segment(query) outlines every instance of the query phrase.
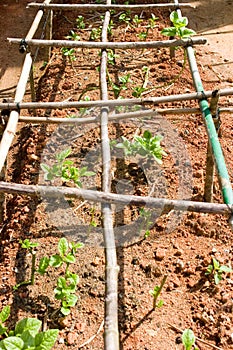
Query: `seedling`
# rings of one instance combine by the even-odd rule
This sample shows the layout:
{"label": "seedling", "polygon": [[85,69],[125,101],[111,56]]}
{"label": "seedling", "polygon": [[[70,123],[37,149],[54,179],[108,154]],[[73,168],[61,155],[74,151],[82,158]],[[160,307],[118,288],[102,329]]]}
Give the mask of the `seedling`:
{"label": "seedling", "polygon": [[162,280],[160,285],[159,286],[155,286],[154,289],[149,291],[150,294],[153,298],[153,309],[159,308],[163,306],[164,302],[163,300],[159,300],[158,302],[158,298],[161,293],[163,286],[164,286],[167,279],[167,275],[164,275],[163,279]]}
{"label": "seedling", "polygon": [[90,35],[90,40],[94,40],[93,41],[100,39],[101,35],[101,27],[97,28],[92,28]]}
{"label": "seedling", "polygon": [[109,82],[113,90],[114,94],[114,96],[116,99],[119,98],[120,93],[123,91],[128,89],[128,88],[127,84],[132,82],[130,78],[130,72],[129,74],[119,77],[119,84],[114,84],[109,75],[108,76]]}
{"label": "seedling", "polygon": [[195,337],[194,332],[190,329],[185,329],[182,334],[182,342],[184,346],[185,350],[198,350],[198,349],[195,345]]}
{"label": "seedling", "polygon": [[[144,238],[147,239],[145,238],[149,237],[150,233],[150,228],[149,230],[150,226],[154,223],[151,221],[150,222],[151,217],[151,213],[150,211],[143,208],[140,208],[139,211],[141,217],[144,218],[143,227],[145,223],[145,229]],[[142,227],[140,230],[141,231]]]}
{"label": "seedling", "polygon": [[81,40],[80,39],[80,36],[72,30],[71,29],[68,36],[66,36],[66,39],[77,41]]}
{"label": "seedling", "polygon": [[31,263],[31,275],[29,280],[21,282],[14,286],[13,289],[16,290],[21,286],[24,285],[34,285],[35,274],[36,270],[35,266],[36,260],[36,250],[33,249],[39,245],[38,243],[29,242],[31,241],[28,239],[23,240],[25,241],[20,240],[21,247],[24,249],[27,249],[28,251],[31,255],[32,260]]}
{"label": "seedling", "polygon": [[156,25],[156,21],[158,20],[158,16],[157,18],[153,13],[151,16],[151,18],[149,18],[148,24],[146,26],[146,31],[144,31],[138,34],[139,39],[142,40],[146,40],[148,36],[149,32],[150,29],[154,29]]}
{"label": "seedling", "polygon": [[122,22],[127,23],[125,24],[129,25],[131,20],[130,13],[129,11],[125,11],[127,12],[123,12],[119,17],[119,20]]}
{"label": "seedling", "polygon": [[10,306],[5,306],[0,313],[0,323],[1,321],[0,330],[0,334],[6,337],[0,341],[0,350],[15,350],[19,349],[42,350],[50,350],[54,345],[57,339],[59,331],[58,329],[50,329],[46,331],[40,331],[43,322],[35,318],[26,318],[21,320],[16,323],[14,330],[7,331],[8,329],[1,325],[10,317]]}
{"label": "seedling", "polygon": [[76,20],[76,24],[78,29],[85,29],[85,25],[84,18],[83,16],[79,15]]}
{"label": "seedling", "polygon": [[50,167],[46,164],[42,163],[41,167],[44,172],[44,177],[46,181],[50,181],[56,178],[60,178],[64,182],[72,182],[78,187],[82,187],[81,179],[82,177],[91,176],[95,175],[95,173],[87,170],[87,166],[79,169],[74,166],[74,162],[71,160],[66,159],[71,153],[71,149],[67,149],[55,155],[56,159],[56,163]]}
{"label": "seedling", "polygon": [[133,23],[134,23],[136,27],[139,27],[140,24],[143,20],[138,17],[140,16],[136,15],[135,15],[133,19]]}
{"label": "seedling", "polygon": [[221,281],[223,277],[222,276],[223,273],[228,273],[232,272],[232,269],[229,267],[225,265],[220,265],[219,261],[212,257],[212,264],[208,265],[207,270],[205,274],[213,276],[215,284],[217,285]]}
{"label": "seedling", "polygon": [[116,58],[120,57],[118,56],[120,55],[115,54],[114,50],[110,49],[108,49],[107,52],[108,64],[113,65],[113,67],[116,63]]}
{"label": "seedling", "polygon": [[133,96],[136,98],[140,98],[143,92],[145,92],[147,89],[142,86],[135,86],[137,87],[133,87],[132,97]]}
{"label": "seedling", "polygon": [[72,62],[76,60],[75,53],[75,49],[73,48],[69,48],[71,49],[63,47],[62,49],[61,47],[61,51],[63,55],[69,59],[71,64],[72,64]]}
{"label": "seedling", "polygon": [[153,157],[156,161],[158,164],[162,164],[162,156],[166,156],[166,152],[161,147],[160,143],[163,138],[163,137],[159,135],[155,136],[152,136],[151,132],[147,130],[143,132],[143,136],[134,136],[134,140],[131,142],[126,138],[122,136],[122,143],[118,143],[116,146],[117,148],[121,148],[123,149],[126,156],[130,156],[131,155],[136,156],[137,154],[142,156],[145,157]]}
{"label": "seedling", "polygon": [[[75,256],[77,249],[83,247],[83,243],[68,243],[67,239],[63,237],[59,240],[58,245],[58,253],[52,256],[46,260],[45,265],[49,265],[56,268],[60,267],[65,263],[65,275],[58,278],[56,287],[54,290],[55,298],[61,301],[61,308],[60,310],[62,314],[66,316],[70,313],[70,308],[75,306],[76,302],[77,302],[78,298],[75,294],[79,280],[79,278],[77,274],[71,272],[69,269],[70,264],[75,263],[76,259]],[[45,271],[44,266],[41,271]]]}
{"label": "seedling", "polygon": [[173,37],[177,37],[181,39],[187,38],[197,33],[193,30],[186,27],[188,23],[188,21],[187,17],[179,17],[177,11],[173,11],[170,15],[170,19],[173,24],[173,26],[172,27],[164,28],[161,33],[166,36]]}

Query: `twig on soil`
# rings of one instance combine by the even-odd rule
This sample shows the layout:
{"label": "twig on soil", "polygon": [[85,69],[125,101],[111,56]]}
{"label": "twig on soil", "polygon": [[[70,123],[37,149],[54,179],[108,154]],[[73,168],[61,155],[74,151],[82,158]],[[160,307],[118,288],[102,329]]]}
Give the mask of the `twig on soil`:
{"label": "twig on soil", "polygon": [[[196,340],[206,345],[207,346],[214,348],[212,349],[222,350],[222,348],[216,346],[208,342],[206,342],[206,341],[196,337]],[[179,331],[177,332],[183,333],[183,330],[169,323],[167,323],[169,327],[170,327],[174,330]]]}
{"label": "twig on soil", "polygon": [[93,341],[96,336],[100,333],[104,325],[104,319],[101,323],[100,327],[99,328],[96,333],[97,334],[95,334],[92,336],[85,342],[79,346],[78,345],[78,349],[79,349],[87,345]]}

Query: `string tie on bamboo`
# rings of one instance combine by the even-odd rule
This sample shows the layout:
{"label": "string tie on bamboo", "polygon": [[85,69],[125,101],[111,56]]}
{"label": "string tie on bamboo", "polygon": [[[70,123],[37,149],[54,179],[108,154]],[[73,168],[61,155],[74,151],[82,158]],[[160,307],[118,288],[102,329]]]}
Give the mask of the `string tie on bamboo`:
{"label": "string tie on bamboo", "polygon": [[201,94],[200,101],[207,100],[207,97],[203,89],[201,92]]}
{"label": "string tie on bamboo", "polygon": [[28,45],[25,39],[26,38],[23,38],[20,43],[19,48],[19,52],[23,54],[26,52],[27,52]]}

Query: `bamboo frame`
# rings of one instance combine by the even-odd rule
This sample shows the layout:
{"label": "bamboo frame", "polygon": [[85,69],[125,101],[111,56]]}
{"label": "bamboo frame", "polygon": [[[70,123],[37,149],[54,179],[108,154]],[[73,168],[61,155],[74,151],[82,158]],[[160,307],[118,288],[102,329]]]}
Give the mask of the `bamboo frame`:
{"label": "bamboo frame", "polygon": [[[127,5],[121,4],[123,5],[111,4],[84,4],[86,5],[78,4],[51,4],[47,5],[43,3],[42,4],[38,3],[32,3],[34,2],[27,4],[27,8],[33,7],[36,8],[44,9],[61,10],[74,10],[89,11],[91,10],[96,11],[119,10],[119,11],[126,10],[141,10],[164,9],[170,9],[172,8],[177,9],[177,5],[173,3],[164,3],[137,5]],[[182,3],[184,4],[179,4],[179,7],[184,8],[196,8],[196,6],[188,3]]]}
{"label": "bamboo frame", "polygon": [[[102,49],[141,49],[148,48],[146,49],[173,47],[179,46],[184,47],[188,45],[203,45],[207,43],[207,40],[203,38],[189,38],[187,39],[178,39],[159,41],[151,41],[145,42],[141,41],[137,42],[95,42],[81,41],[59,40],[54,40],[34,39],[24,40],[28,46],[51,47],[56,47],[79,48]],[[22,39],[16,38],[6,38],[12,44],[20,44],[22,41]]]}
{"label": "bamboo frame", "polygon": [[0,182],[0,193],[7,193],[23,195],[32,197],[55,198],[63,197],[72,198],[78,198],[96,203],[105,203],[126,205],[145,206],[152,209],[162,209],[163,213],[167,213],[172,210],[176,210],[184,212],[193,212],[214,214],[231,215],[233,212],[233,205],[214,203],[199,202],[186,200],[175,200],[164,198],[155,198],[147,196],[142,197],[138,196],[118,194],[100,191],[96,191],[77,188],[67,187],[42,186],[38,185],[27,185],[14,183]]}
{"label": "bamboo frame", "polygon": [[[12,110],[18,108],[21,110],[26,109],[55,109],[78,108],[103,107],[105,106],[111,108],[119,106],[126,106],[141,105],[152,104],[156,105],[164,103],[173,102],[193,100],[203,100],[203,92],[194,92],[185,94],[154,97],[140,98],[124,99],[120,100],[118,99],[105,101],[101,100],[91,101],[80,101],[46,102],[31,102],[9,103],[0,103],[0,109],[7,109]],[[233,95],[233,88],[229,88],[227,89],[223,89],[219,91],[220,96],[228,96]],[[204,91],[205,98],[208,98],[212,96],[212,91]]]}

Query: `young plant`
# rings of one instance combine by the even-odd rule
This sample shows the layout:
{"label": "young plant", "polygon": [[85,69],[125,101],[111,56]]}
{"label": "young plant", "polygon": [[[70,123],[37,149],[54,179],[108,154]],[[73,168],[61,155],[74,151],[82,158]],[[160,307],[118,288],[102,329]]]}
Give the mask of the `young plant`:
{"label": "young plant", "polygon": [[185,329],[182,334],[182,342],[185,348],[185,350],[198,350],[198,349],[195,345],[195,336],[192,330],[190,329]]}
{"label": "young plant", "polygon": [[128,88],[127,84],[132,82],[130,78],[130,72],[129,74],[119,77],[119,84],[115,84],[111,79],[109,75],[108,74],[108,79],[110,84],[112,88],[114,93],[114,96],[116,99],[120,97],[121,92],[128,89]]}
{"label": "young plant", "polygon": [[140,18],[138,15],[135,15],[133,19],[133,22],[136,28],[137,27],[138,28],[140,24],[143,20],[141,19]]}
{"label": "young plant", "polygon": [[116,58],[120,57],[118,56],[120,55],[115,54],[114,50],[110,49],[108,49],[107,52],[108,64],[113,65],[113,67],[116,63]]}
{"label": "young plant", "polygon": [[84,246],[82,243],[68,243],[67,239],[63,237],[59,240],[58,245],[58,253],[48,258],[45,257],[44,260],[40,262],[39,270],[38,271],[43,274],[46,270],[48,266],[58,268],[65,265],[65,272],[64,276],[60,276],[57,281],[57,285],[54,290],[55,298],[61,302],[61,313],[66,316],[70,313],[70,308],[75,306],[78,298],[75,294],[79,280],[78,274],[73,273],[69,270],[70,264],[75,263],[76,259],[75,257],[77,250]]}
{"label": "young plant", "polygon": [[[150,233],[150,228],[149,230],[150,226],[154,223],[151,221],[150,222],[151,217],[151,213],[150,211],[143,208],[140,208],[139,210],[140,216],[144,219],[143,226],[145,223],[145,229],[144,238],[147,239],[145,238],[149,237]],[[141,227],[140,230],[141,232]]]}
{"label": "young plant", "polygon": [[94,40],[93,41],[100,39],[102,30],[101,31],[101,27],[97,28],[92,28],[90,35],[90,40]]}
{"label": "young plant", "polygon": [[222,276],[223,273],[228,273],[232,272],[232,269],[229,267],[225,265],[220,265],[219,261],[217,261],[213,256],[212,259],[212,264],[208,265],[207,270],[205,274],[207,275],[211,275],[214,279],[215,284],[217,285],[221,281],[223,277]]}
{"label": "young plant", "polygon": [[71,149],[67,149],[55,155],[56,159],[56,163],[50,167],[46,164],[42,163],[41,167],[44,172],[44,177],[46,181],[50,181],[56,178],[60,178],[64,182],[72,182],[78,187],[82,187],[81,179],[82,177],[91,176],[95,175],[95,173],[87,170],[87,166],[79,169],[74,166],[74,162],[71,160],[66,159],[71,153]]}
{"label": "young plant", "polygon": [[136,98],[140,98],[142,94],[142,93],[146,91],[146,90],[147,89],[142,86],[135,86],[137,87],[133,87],[133,89],[132,96]]}
{"label": "young plant", "polygon": [[79,15],[76,19],[76,25],[78,29],[85,29],[85,24],[84,17],[81,15]]}
{"label": "young plant", "polygon": [[75,41],[79,41],[80,40],[80,36],[72,30],[71,29],[68,36],[66,36],[66,40],[67,39]]}
{"label": "young plant", "polygon": [[193,30],[186,27],[188,23],[188,21],[187,17],[179,17],[177,11],[173,11],[170,15],[170,19],[173,24],[173,26],[172,27],[164,28],[161,32],[163,35],[171,37],[177,37],[181,39],[187,38],[197,33]]}
{"label": "young plant", "polygon": [[10,306],[5,306],[0,313],[0,334],[6,336],[0,342],[0,350],[18,350],[22,349],[35,350],[50,350],[54,345],[57,339],[59,331],[58,329],[50,329],[46,331],[40,331],[43,322],[35,318],[26,318],[21,320],[16,323],[14,330],[7,331],[9,330],[2,325],[10,316]]}
{"label": "young plant", "polygon": [[22,285],[34,285],[35,274],[36,270],[35,266],[36,262],[36,250],[33,250],[40,244],[31,242],[29,239],[25,239],[24,241],[20,240],[19,242],[20,242],[22,248],[28,250],[28,251],[31,255],[32,260],[31,263],[31,275],[29,280],[21,282],[14,286],[13,289],[16,290]]}
{"label": "young plant", "polygon": [[134,140],[131,142],[126,138],[122,136],[122,143],[118,143],[116,146],[117,148],[121,148],[123,149],[126,156],[130,156],[131,155],[136,156],[137,154],[142,156],[145,157],[153,157],[156,161],[158,164],[162,164],[162,156],[166,156],[166,152],[161,147],[160,143],[163,138],[159,135],[155,136],[152,136],[151,132],[147,130],[143,132],[143,136],[134,136]]}
{"label": "young plant", "polygon": [[164,302],[163,300],[159,300],[158,302],[158,298],[161,293],[162,289],[165,284],[167,279],[167,275],[164,275],[163,279],[162,280],[160,285],[159,286],[155,286],[154,289],[149,291],[150,294],[153,298],[153,309],[159,308],[163,306]]}
{"label": "young plant", "polygon": [[127,12],[122,12],[124,13],[120,14],[119,19],[120,22],[123,22],[127,24],[128,25],[129,25],[131,20],[130,13],[129,11],[125,11]]}
{"label": "young plant", "polygon": [[138,34],[139,39],[142,40],[146,40],[148,36],[149,32],[150,29],[154,29],[156,25],[156,21],[158,20],[158,16],[157,18],[152,12],[151,18],[149,18],[148,24],[146,26],[146,31],[144,31]]}
{"label": "young plant", "polygon": [[76,60],[75,53],[75,49],[73,48],[69,48],[63,47],[62,49],[61,47],[61,51],[63,55],[63,56],[67,57],[70,61],[71,65],[72,63],[72,62]]}

